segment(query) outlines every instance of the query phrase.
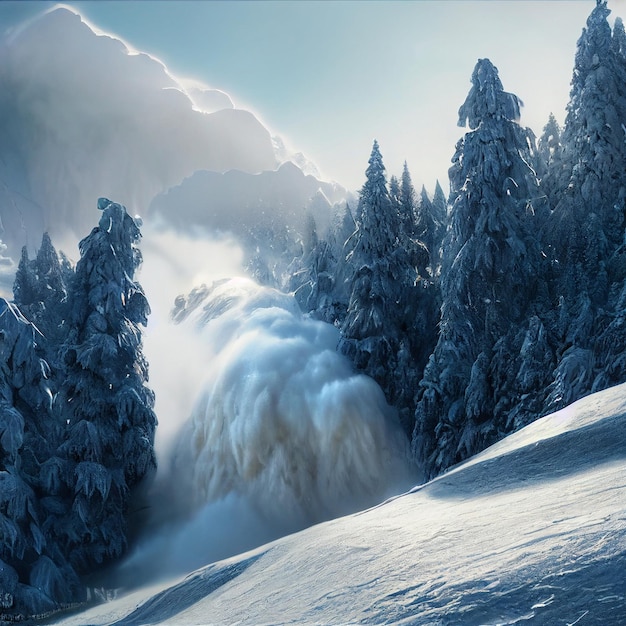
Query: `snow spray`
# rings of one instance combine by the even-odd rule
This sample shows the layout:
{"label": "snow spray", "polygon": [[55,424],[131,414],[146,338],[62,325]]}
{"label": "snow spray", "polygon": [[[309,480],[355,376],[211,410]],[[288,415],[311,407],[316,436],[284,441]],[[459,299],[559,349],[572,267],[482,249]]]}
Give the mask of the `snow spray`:
{"label": "snow spray", "polygon": [[293,297],[242,278],[218,281],[194,292],[185,300],[179,300],[175,316],[179,322],[178,331],[194,338],[196,349],[195,363],[202,362],[203,383],[189,419],[179,429],[167,428],[175,437],[162,460],[151,508],[176,513],[170,525],[145,542],[128,562],[127,567],[153,572],[157,563],[170,574],[179,573],[256,546],[309,525],[370,506],[410,486],[415,478],[409,458],[407,441],[378,385],[371,378],[355,374],[349,361],[335,351],[340,334],[334,326],[309,319],[301,313]]}

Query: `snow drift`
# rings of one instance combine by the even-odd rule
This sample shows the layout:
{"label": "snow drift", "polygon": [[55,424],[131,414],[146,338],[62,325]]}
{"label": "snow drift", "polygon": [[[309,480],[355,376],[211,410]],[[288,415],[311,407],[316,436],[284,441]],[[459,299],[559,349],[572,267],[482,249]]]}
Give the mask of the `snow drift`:
{"label": "snow drift", "polygon": [[65,620],[61,624],[137,624],[141,623],[228,624],[289,623],[312,624],[350,623],[476,626],[480,625],[551,624],[619,626],[626,616],[626,518],[623,513],[626,490],[626,386],[622,385],[586,398],[517,432],[459,467],[425,485],[369,511],[319,525],[242,556],[214,564],[171,583],[140,591]]}

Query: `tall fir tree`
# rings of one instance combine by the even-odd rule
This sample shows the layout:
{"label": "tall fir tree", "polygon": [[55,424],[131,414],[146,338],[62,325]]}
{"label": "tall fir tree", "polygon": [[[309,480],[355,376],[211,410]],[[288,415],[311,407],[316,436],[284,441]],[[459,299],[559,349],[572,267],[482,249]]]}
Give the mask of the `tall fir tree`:
{"label": "tall fir tree", "polygon": [[626,131],[623,121],[626,117],[626,68],[623,25],[619,19],[612,31],[607,19],[610,13],[605,0],[598,0],[578,42],[569,104],[561,140],[562,146],[560,162],[547,175],[554,184],[552,195],[558,199],[545,230],[554,258],[553,299],[559,302],[559,319],[553,330],[561,347],[545,410],[556,410],[590,392],[624,380],[621,368],[612,367],[615,350],[621,343],[622,292],[626,273],[626,248],[624,240],[626,201]]}
{"label": "tall fir tree", "polygon": [[[607,19],[610,12],[605,1],[600,0],[587,20],[587,24],[578,42],[568,111],[561,139],[565,164],[559,187],[563,198],[554,208],[549,230],[554,233],[553,242],[561,266],[569,269],[562,285],[569,291],[579,293],[582,287],[593,298],[601,299],[606,291],[606,279],[602,278],[602,285],[597,287],[599,275],[606,274],[605,261],[623,240],[624,200],[626,193],[626,172],[623,165],[626,159],[626,135],[622,121],[626,112],[626,87],[624,83],[624,59],[613,36]],[[589,221],[594,221],[600,232],[594,235],[590,230]],[[604,241],[607,248],[593,251],[592,247]],[[580,279],[577,286],[565,283],[576,281],[570,274],[577,274]],[[595,256],[599,257],[595,265],[587,265]]]}
{"label": "tall fir tree", "polygon": [[538,149],[539,165],[537,173],[541,180],[542,189],[546,196],[550,207],[554,208],[558,202],[561,190],[560,185],[563,178],[563,171],[566,167],[563,158],[563,150],[561,140],[561,129],[554,115],[551,113],[538,142]]}
{"label": "tall fir tree", "polygon": [[417,208],[416,229],[417,236],[422,240],[428,249],[430,262],[430,272],[433,277],[437,277],[440,265],[440,250],[446,226],[446,210],[447,202],[438,181],[432,201],[429,197],[425,187],[423,186],[420,193],[420,200]]}
{"label": "tall fir tree", "polygon": [[130,493],[156,467],[153,448],[156,420],[153,410],[154,396],[146,386],[148,371],[142,348],[140,326],[146,325],[149,306],[140,285],[134,281],[134,275],[142,260],[137,244],[141,236],[138,224],[121,205],[100,198],[97,206],[102,212],[99,224],[80,244],[81,257],[76,267],[76,275],[70,295],[72,306],[69,332],[63,347],[65,378],[59,392],[61,412],[67,424],[67,438],[58,449],[56,463],[61,484],[58,488],[72,504],[66,514],[57,521],[56,528],[61,543],[73,566],[82,574],[122,555],[127,543]]}
{"label": "tall fir tree", "polygon": [[314,313],[315,317],[341,328],[346,318],[350,295],[350,280],[352,273],[352,268],[346,260],[350,253],[355,240],[353,236],[356,230],[356,223],[350,207],[347,202],[344,209],[336,214],[332,222],[326,240],[328,245],[324,249],[325,259],[320,259],[320,267],[324,267],[323,282],[319,285],[322,296],[318,301],[318,305]]}
{"label": "tall fir tree", "polygon": [[403,171],[400,181],[399,198],[399,209],[401,221],[405,235],[408,239],[417,239],[419,235],[416,229],[416,215],[417,207],[416,194],[406,160],[403,165]]}
{"label": "tall fir tree", "polygon": [[[518,124],[521,102],[516,96],[504,91],[496,69],[488,59],[480,59],[473,72],[471,89],[459,112],[459,126],[469,125],[470,130],[458,144],[451,169],[450,221],[443,249],[441,284],[442,305],[439,340],[425,372],[420,391],[413,442],[417,458],[431,476],[490,444],[510,428],[506,414],[515,398],[502,392],[516,377],[515,356],[519,349],[519,326],[524,324],[532,302],[536,299],[540,257],[539,245],[534,236],[536,214],[541,197],[537,175],[530,165],[534,158],[533,135]],[[508,396],[507,406],[498,405],[498,399]]]}
{"label": "tall fir tree", "polygon": [[34,324],[42,334],[42,346],[46,351],[45,358],[51,363],[56,362],[55,348],[63,341],[68,329],[66,322],[69,311],[68,290],[74,275],[73,269],[64,257],[60,258],[48,234],[43,233],[41,245],[34,260],[30,260],[24,247],[13,287],[14,301],[26,318]]}
{"label": "tall fir tree", "polygon": [[419,315],[424,289],[419,282],[416,267],[411,258],[411,251],[406,248],[408,241],[403,235],[403,221],[389,194],[382,157],[376,140],[373,146],[359,203],[359,219],[346,262],[351,266],[350,299],[346,317],[342,327],[340,350],[354,362],[357,368],[373,377],[381,386],[389,402],[398,407],[406,430],[412,427],[412,402],[413,390],[421,374],[420,359],[427,336],[415,329],[425,321]]}
{"label": "tall fir tree", "polygon": [[0,298],[0,617],[20,620],[27,616],[43,614],[85,597],[76,573],[58,547],[50,531],[49,521],[57,504],[48,488],[47,461],[50,457],[59,431],[53,424],[52,395],[49,385],[50,368],[37,354],[37,341],[41,336],[38,330],[24,318],[16,306]]}

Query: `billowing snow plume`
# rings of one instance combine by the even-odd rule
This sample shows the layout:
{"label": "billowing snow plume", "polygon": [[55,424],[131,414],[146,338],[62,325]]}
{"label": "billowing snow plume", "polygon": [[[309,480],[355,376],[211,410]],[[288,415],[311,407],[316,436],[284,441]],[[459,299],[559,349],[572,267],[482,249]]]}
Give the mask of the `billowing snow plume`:
{"label": "billowing snow plume", "polygon": [[277,162],[270,133],[251,112],[233,108],[228,98],[217,99],[213,90],[203,90],[203,106],[211,95],[213,102],[210,114],[200,111],[179,81],[155,58],[129,49],[125,43],[111,35],[97,34],[80,16],[69,9],[61,6],[37,18],[0,44],[0,135],[4,138],[0,150],[0,215],[7,239],[36,248],[43,230],[49,230],[54,238],[69,226],[78,237],[91,227],[90,210],[94,199],[106,193],[143,214],[152,197],[199,169],[222,171],[233,169],[254,172],[276,168]]}
{"label": "billowing snow plume", "polygon": [[181,436],[174,461],[177,479],[188,471],[196,506],[215,500],[233,491],[249,496],[269,516],[277,515],[305,523],[341,514],[383,496],[404,461],[403,435],[394,426],[382,392],[370,378],[354,375],[349,362],[335,352],[339,336],[333,326],[302,318],[292,296],[258,286],[245,278],[220,283],[207,290],[203,302],[184,323],[200,325],[203,343],[207,348],[208,374],[203,394]]}
{"label": "billowing snow plume", "polygon": [[[157,58],[136,51],[115,36],[101,33],[70,8],[59,6],[36,18],[7,37],[0,36],[0,235],[15,260],[24,244],[35,250],[44,231],[49,231],[57,247],[62,236],[73,245],[92,227],[91,207],[98,196],[113,197],[149,219],[148,208],[153,198],[199,170],[220,174],[232,170],[253,174],[275,170],[284,160],[294,160],[312,170],[305,158],[289,151],[252,112],[237,108],[228,94],[173,75]],[[270,199],[257,197],[251,210]],[[299,183],[311,186],[311,181],[295,181]]]}
{"label": "billowing snow plume", "polygon": [[187,520],[165,539],[151,540],[128,566],[149,565],[152,574],[157,562],[171,572],[193,567],[234,553],[311,524],[374,504],[416,480],[409,463],[405,439],[378,386],[370,378],[354,374],[348,361],[335,351],[339,333],[332,326],[302,317],[292,296],[259,286],[247,279],[232,279],[195,290],[186,299],[179,299],[175,317],[195,338],[205,366],[203,389],[188,422],[178,431],[169,462],[161,460],[158,502],[152,505],[157,514],[166,501],[168,510]]}

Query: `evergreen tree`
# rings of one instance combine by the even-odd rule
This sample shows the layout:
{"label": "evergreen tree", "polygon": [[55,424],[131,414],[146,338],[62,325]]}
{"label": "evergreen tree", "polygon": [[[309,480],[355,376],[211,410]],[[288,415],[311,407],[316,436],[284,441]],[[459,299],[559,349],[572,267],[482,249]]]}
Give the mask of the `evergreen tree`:
{"label": "evergreen tree", "polygon": [[[506,431],[509,411],[515,403],[514,395],[504,393],[517,375],[514,356],[520,351],[519,326],[524,324],[538,287],[540,248],[534,236],[537,203],[541,197],[536,173],[530,165],[534,158],[532,133],[518,124],[521,102],[516,96],[504,91],[496,69],[487,58],[478,61],[472,77],[472,87],[459,112],[459,126],[469,125],[470,130],[458,144],[451,169],[450,223],[443,248],[441,287],[442,304],[439,340],[425,372],[416,413],[414,448],[428,474],[434,474],[487,446]],[[504,407],[498,400],[507,397]]]}
{"label": "evergreen tree", "polygon": [[[569,269],[567,273],[584,276],[576,286],[574,276],[564,276],[563,285],[569,292],[580,293],[581,287],[589,292],[590,297],[602,300],[602,294],[607,292],[605,279],[601,288],[597,287],[598,275],[607,272],[604,262],[623,241],[624,197],[626,193],[626,172],[623,167],[626,157],[626,137],[622,121],[626,112],[626,86],[624,82],[624,62],[619,43],[615,43],[607,18],[610,13],[605,1],[599,1],[587,21],[587,26],[578,42],[568,111],[562,136],[563,156],[566,165],[561,183],[562,199],[555,207],[549,230],[554,232],[553,241],[561,266]],[[600,233],[592,236],[593,244],[588,243],[589,219],[594,219]],[[605,241],[607,248],[593,252],[590,247]],[[587,265],[589,255],[598,258],[597,264]]]}
{"label": "evergreen tree", "polygon": [[[68,286],[73,276],[73,269],[66,260],[61,261],[47,233],[43,233],[41,246],[34,260],[29,260],[26,248],[22,248],[22,255],[13,287],[14,299],[20,310],[42,333],[44,346],[56,347],[61,343],[67,330],[65,322],[69,313]],[[50,362],[56,361],[52,350],[45,355]]]}
{"label": "evergreen tree", "polygon": [[400,213],[402,211],[402,207],[401,192],[400,183],[397,177],[392,175],[389,181],[389,196],[394,209]]}
{"label": "evergreen tree", "polygon": [[314,217],[309,213],[307,213],[304,226],[302,240],[302,255],[295,258],[288,268],[287,274],[288,278],[286,287],[288,291],[293,291],[295,297],[302,310],[306,312],[319,312],[315,316],[322,319],[330,312],[326,310],[332,300],[332,293],[334,289],[334,266],[336,262],[329,245],[326,241],[318,237],[317,228]]}
{"label": "evergreen tree", "polygon": [[31,306],[37,302],[38,288],[37,279],[33,265],[29,258],[27,246],[24,246],[21,251],[21,256],[16,275],[13,289],[14,299],[19,306],[25,308]]}
{"label": "evergreen tree", "polygon": [[346,317],[342,327],[340,350],[354,362],[357,368],[373,377],[381,386],[389,402],[398,407],[407,431],[412,425],[412,402],[413,390],[421,372],[420,365],[421,351],[427,340],[426,335],[415,331],[417,325],[424,322],[418,315],[423,296],[415,266],[412,262],[410,251],[402,244],[403,222],[390,197],[386,181],[385,170],[377,141],[375,140],[366,172],[366,181],[361,191],[359,205],[360,220],[352,237],[351,249],[346,262],[351,266],[350,299]]}
{"label": "evergreen tree", "polygon": [[25,616],[41,614],[82,598],[83,593],[76,574],[48,532],[51,501],[45,462],[50,456],[51,448],[58,431],[51,424],[52,395],[48,386],[49,366],[37,356],[36,342],[40,334],[21,314],[15,306],[0,298],[0,615],[22,620]]}
{"label": "evergreen tree", "polygon": [[148,378],[147,364],[142,354],[140,325],[146,325],[149,308],[141,286],[132,279],[141,262],[141,255],[137,246],[140,235],[138,223],[126,213],[125,207],[101,198],[97,204],[102,213],[99,225],[80,244],[81,256],[70,295],[71,304],[70,329],[62,350],[65,363],[64,380],[60,390],[61,412],[67,426],[67,436],[51,463],[58,468],[59,483],[58,490],[71,505],[65,516],[58,519],[55,528],[64,551],[78,572],[84,573],[122,554],[127,542],[129,494],[155,466],[153,444],[156,421],[153,409],[153,395],[145,385]]}
{"label": "evergreen tree", "polygon": [[546,195],[550,207],[556,206],[561,189],[564,166],[561,139],[561,129],[554,115],[551,113],[548,121],[538,142],[538,149],[539,163],[538,174],[541,180],[542,189]]}
{"label": "evergreen tree", "polygon": [[332,324],[338,327],[342,326],[346,317],[350,296],[350,288],[352,272],[352,266],[345,260],[350,254],[355,239],[353,235],[356,230],[356,225],[350,206],[346,203],[343,211],[336,215],[332,223],[324,246],[320,252],[319,269],[324,271],[318,273],[324,284],[320,282],[319,287],[320,295],[314,317]]}
{"label": "evergreen tree", "polygon": [[552,195],[559,197],[546,228],[546,236],[555,257],[554,298],[559,298],[560,322],[554,327],[557,340],[562,346],[545,410],[555,410],[595,389],[621,380],[620,368],[611,368],[612,356],[622,336],[619,326],[626,254],[624,239],[626,184],[626,134],[623,122],[626,117],[626,69],[623,24],[618,20],[612,33],[607,20],[610,13],[605,1],[598,1],[578,42],[568,112],[561,137],[562,147],[561,165],[552,179],[558,183]]}
{"label": "evergreen tree", "polygon": [[430,273],[434,278],[438,274],[440,262],[440,250],[446,226],[446,217],[445,213],[446,201],[438,181],[432,202],[429,197],[425,187],[423,185],[420,195],[420,200],[417,212],[417,216],[416,233],[420,240],[424,242],[429,252],[430,264]]}
{"label": "evergreen tree", "polygon": [[418,236],[416,229],[416,196],[414,187],[412,181],[407,162],[405,160],[403,167],[399,197],[400,216],[407,236],[413,238]]}
{"label": "evergreen tree", "polygon": [[[352,296],[344,331],[345,338],[360,339],[380,333],[386,320],[390,299],[385,291],[393,286],[385,281],[391,274],[390,259],[398,248],[400,228],[398,215],[394,210],[387,186],[385,171],[378,144],[375,140],[366,173],[367,179],[360,193],[359,208],[360,221],[354,235],[353,248],[347,258],[355,270],[352,282]],[[370,284],[373,276],[377,285]]]}

